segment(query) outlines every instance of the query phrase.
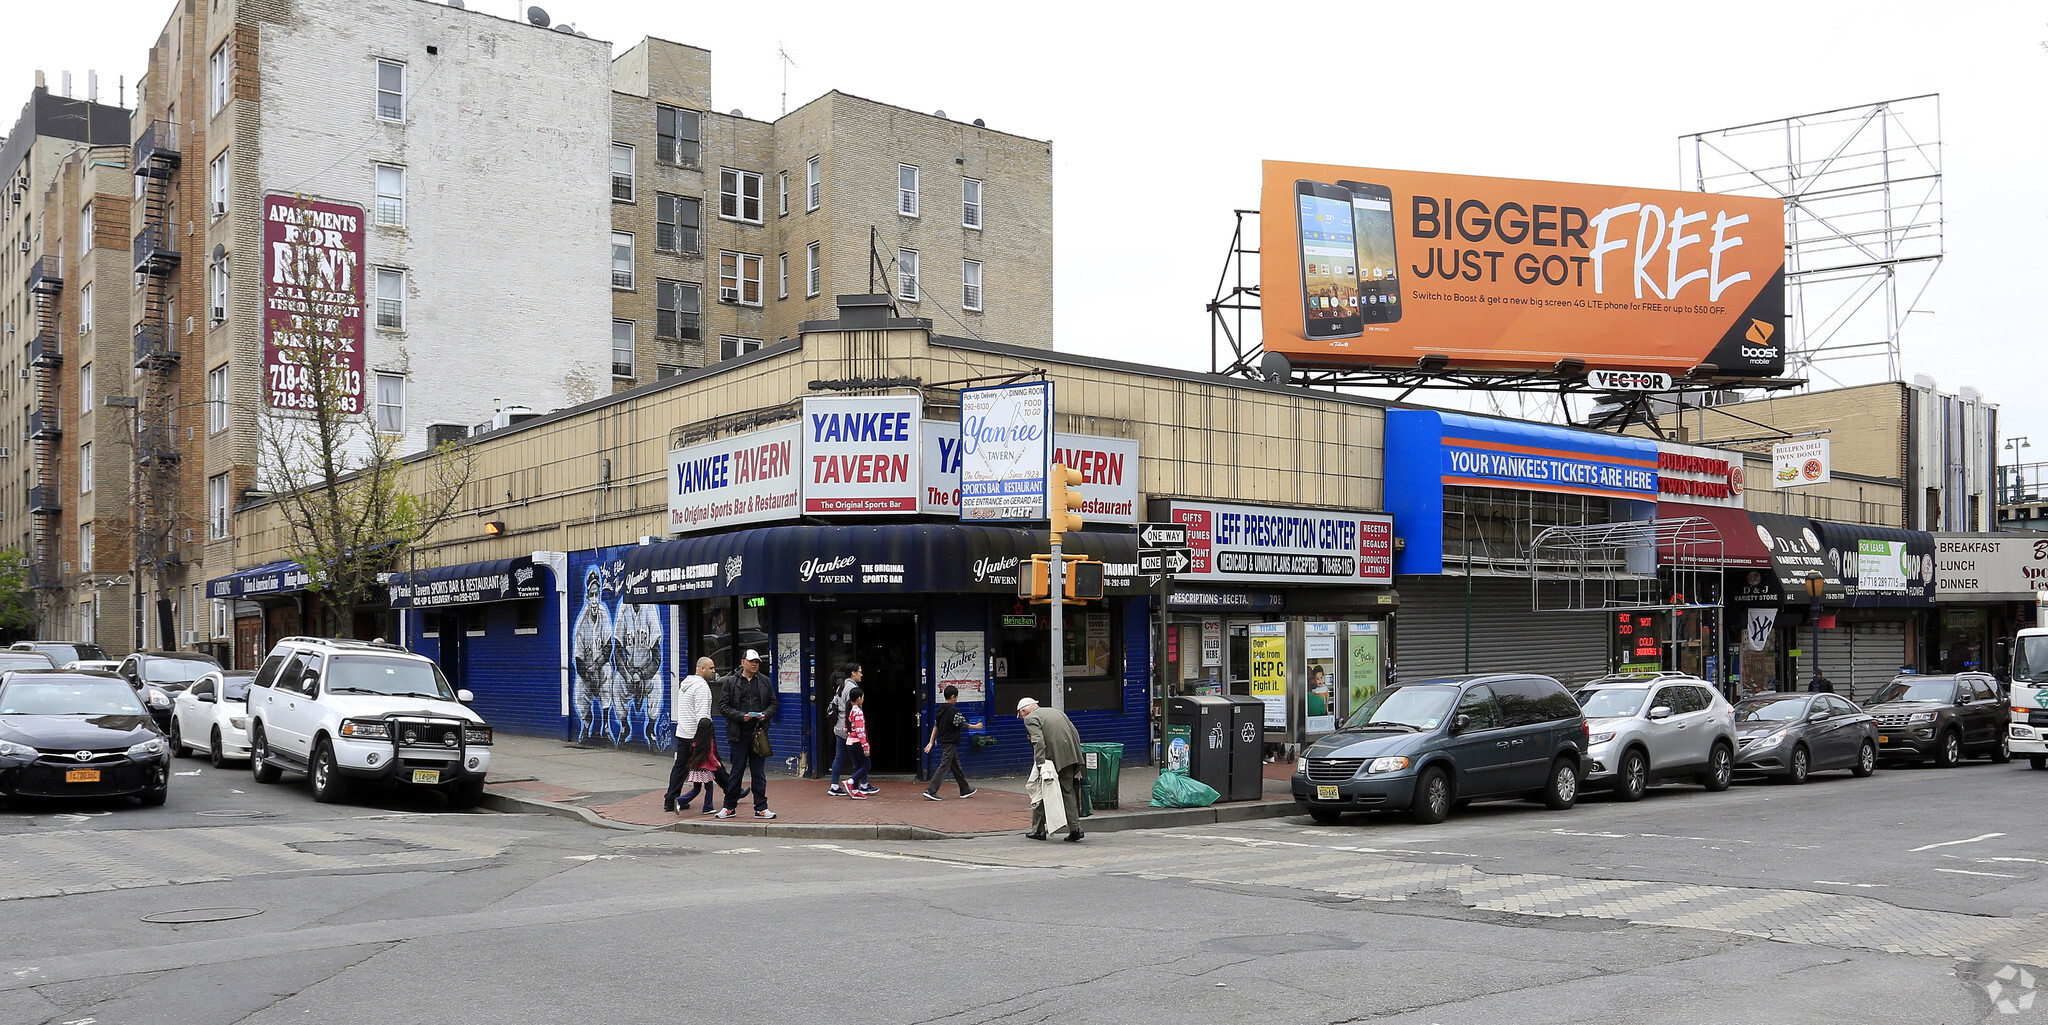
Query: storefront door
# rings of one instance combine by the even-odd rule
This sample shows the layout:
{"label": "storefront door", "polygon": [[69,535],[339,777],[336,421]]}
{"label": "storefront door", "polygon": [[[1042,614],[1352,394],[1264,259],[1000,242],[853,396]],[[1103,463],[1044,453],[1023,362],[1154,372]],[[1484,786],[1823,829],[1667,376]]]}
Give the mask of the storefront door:
{"label": "storefront door", "polygon": [[[916,773],[923,740],[918,736],[924,679],[918,616],[914,612],[891,610],[859,610],[827,613],[819,616],[820,688],[829,702],[829,689],[845,665],[858,662],[863,668],[864,711],[870,738],[874,772]],[[820,765],[829,767],[831,732],[821,731]]]}

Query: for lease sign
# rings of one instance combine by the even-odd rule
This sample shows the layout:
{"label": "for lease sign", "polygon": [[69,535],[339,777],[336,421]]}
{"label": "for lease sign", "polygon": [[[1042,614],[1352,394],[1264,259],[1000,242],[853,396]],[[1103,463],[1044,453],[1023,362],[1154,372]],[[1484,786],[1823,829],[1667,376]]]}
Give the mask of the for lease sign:
{"label": "for lease sign", "polygon": [[805,515],[839,515],[873,513],[916,513],[919,508],[919,448],[921,399],[913,396],[810,397],[803,400],[802,433],[802,508]]}
{"label": "for lease sign", "polygon": [[1194,565],[1178,577],[1183,581],[1222,581],[1391,585],[1393,578],[1393,518],[1385,514],[1279,508],[1174,501],[1167,503],[1166,520],[1186,526]]}
{"label": "for lease sign", "polygon": [[796,425],[785,425],[671,451],[668,464],[669,532],[683,533],[796,516],[799,503],[800,479],[798,473],[801,429]]}

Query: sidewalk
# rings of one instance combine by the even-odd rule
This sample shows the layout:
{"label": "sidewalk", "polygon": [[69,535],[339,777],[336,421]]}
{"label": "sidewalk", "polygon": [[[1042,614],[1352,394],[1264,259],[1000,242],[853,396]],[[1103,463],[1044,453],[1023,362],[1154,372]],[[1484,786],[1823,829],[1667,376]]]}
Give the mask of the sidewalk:
{"label": "sidewalk", "polygon": [[[809,838],[933,839],[1028,830],[1031,816],[1021,776],[977,779],[975,796],[962,801],[950,780],[940,790],[941,802],[922,798],[923,783],[904,777],[875,777],[882,792],[862,801],[826,795],[826,781],[776,775],[772,759],[768,790],[775,821],[753,820],[751,794],[740,802],[738,818],[723,820],[699,813],[702,801],[682,815],[661,811],[661,800],[673,759],[639,750],[583,746],[555,739],[500,734],[495,740],[484,806],[500,812],[551,814],[576,818],[606,828]],[[1126,763],[1121,769],[1120,808],[1098,807],[1082,824],[1090,832],[1196,825],[1289,815],[1295,811],[1288,784],[1292,762],[1265,766],[1265,797],[1259,802],[1221,802],[1208,808],[1166,809],[1148,807],[1156,768]]]}

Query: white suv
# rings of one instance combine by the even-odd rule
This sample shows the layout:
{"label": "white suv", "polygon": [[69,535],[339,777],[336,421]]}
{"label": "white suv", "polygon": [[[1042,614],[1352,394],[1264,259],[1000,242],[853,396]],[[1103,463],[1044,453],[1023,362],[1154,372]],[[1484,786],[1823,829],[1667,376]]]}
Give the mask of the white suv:
{"label": "white suv", "polygon": [[387,643],[288,636],[273,648],[250,685],[248,704],[251,767],[257,783],[275,783],[286,769],[308,775],[315,799],[325,804],[343,799],[356,780],[441,789],[454,807],[468,808],[480,801],[490,758],[493,730],[464,704],[473,698],[468,691],[453,691],[434,661]]}

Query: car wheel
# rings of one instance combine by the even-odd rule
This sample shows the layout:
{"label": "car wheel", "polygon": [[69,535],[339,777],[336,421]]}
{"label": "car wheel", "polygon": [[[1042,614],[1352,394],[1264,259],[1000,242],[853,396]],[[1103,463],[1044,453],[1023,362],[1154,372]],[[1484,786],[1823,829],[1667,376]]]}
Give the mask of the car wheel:
{"label": "car wheel", "polygon": [[1810,753],[1803,744],[1795,747],[1788,761],[1788,770],[1782,780],[1786,783],[1792,785],[1804,784],[1807,780],[1810,772]]}
{"label": "car wheel", "polygon": [[1963,754],[1960,734],[1952,729],[1943,732],[1935,760],[1938,767],[1949,768],[1956,766],[1962,760]]}
{"label": "car wheel", "polygon": [[1700,778],[1701,785],[1709,792],[1718,792],[1727,790],[1731,784],[1733,775],[1733,758],[1731,749],[1725,743],[1717,741],[1712,748],[1708,770]]}
{"label": "car wheel", "polygon": [[186,757],[189,753],[184,744],[179,719],[174,715],[170,722],[168,740],[173,757],[181,758]]}
{"label": "car wheel", "polygon": [[1307,816],[1326,826],[1333,826],[1337,824],[1337,820],[1345,816],[1334,808],[1310,808]]}
{"label": "car wheel", "polygon": [[315,748],[309,767],[308,774],[314,799],[320,803],[334,803],[343,799],[348,789],[346,780],[339,774],[330,744],[322,739]]}
{"label": "car wheel", "polygon": [[258,723],[253,726],[251,733],[251,748],[250,765],[255,781],[262,784],[273,784],[281,780],[282,770],[269,760],[267,741],[262,725]]}
{"label": "car wheel", "polygon": [[1640,800],[1646,792],[1648,778],[1647,757],[1640,748],[1630,748],[1624,754],[1617,770],[1614,792],[1616,799],[1623,802],[1632,802]]}
{"label": "car wheel", "polygon": [[1575,804],[1579,789],[1579,773],[1577,765],[1568,758],[1558,758],[1551,768],[1548,782],[1543,795],[1544,805],[1551,810],[1568,810]]}
{"label": "car wheel", "polygon": [[1877,765],[1877,752],[1875,744],[1866,740],[1860,748],[1858,758],[1852,770],[1853,775],[1860,778],[1867,778],[1875,773]]}
{"label": "car wheel", "polygon": [[451,809],[465,810],[473,808],[480,802],[484,792],[484,781],[481,777],[456,784],[446,792]]}
{"label": "car wheel", "polygon": [[166,803],[168,790],[167,786],[153,790],[146,790],[137,795],[142,807],[160,807]]}
{"label": "car wheel", "polygon": [[209,745],[210,763],[217,768],[224,768],[226,760],[224,756],[221,735],[219,730],[216,726],[211,732]]}
{"label": "car wheel", "polygon": [[1441,768],[1425,769],[1417,782],[1415,798],[1410,811],[1411,820],[1421,824],[1434,824],[1443,822],[1449,815],[1454,800],[1450,780]]}
{"label": "car wheel", "polygon": [[1988,753],[1990,760],[1995,764],[2008,764],[2012,759],[2009,736],[2001,735]]}

